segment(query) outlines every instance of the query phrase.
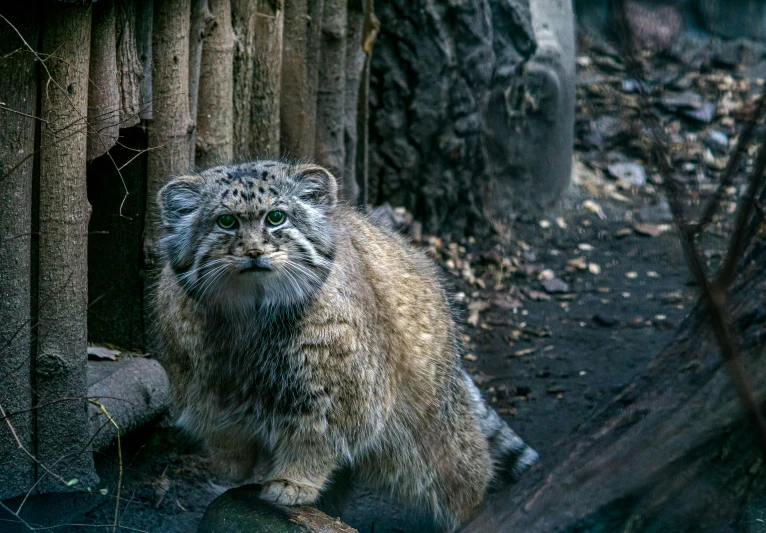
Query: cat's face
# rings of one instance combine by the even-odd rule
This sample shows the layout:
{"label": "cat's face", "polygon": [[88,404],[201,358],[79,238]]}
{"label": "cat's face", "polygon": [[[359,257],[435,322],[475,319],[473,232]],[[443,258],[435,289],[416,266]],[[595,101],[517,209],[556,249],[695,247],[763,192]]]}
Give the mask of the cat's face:
{"label": "cat's face", "polygon": [[289,305],[305,300],[321,285],[330,270],[334,256],[334,240],[327,218],[337,204],[337,188],[335,179],[326,169],[313,165],[294,165],[273,161],[257,161],[252,163],[212,168],[198,175],[175,178],[159,192],[163,234],[160,245],[163,257],[171,266],[181,284],[190,295],[202,303],[223,308],[259,307],[266,305]]}

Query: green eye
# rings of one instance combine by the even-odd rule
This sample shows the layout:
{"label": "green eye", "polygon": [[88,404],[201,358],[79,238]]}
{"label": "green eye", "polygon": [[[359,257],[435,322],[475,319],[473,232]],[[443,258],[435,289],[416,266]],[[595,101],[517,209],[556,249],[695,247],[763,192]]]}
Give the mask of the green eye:
{"label": "green eye", "polygon": [[217,222],[220,227],[224,229],[232,229],[237,224],[237,220],[234,215],[228,214],[223,214],[218,217]]}
{"label": "green eye", "polygon": [[277,210],[273,210],[268,213],[266,217],[268,224],[272,226],[277,226],[283,223],[286,217],[283,211]]}

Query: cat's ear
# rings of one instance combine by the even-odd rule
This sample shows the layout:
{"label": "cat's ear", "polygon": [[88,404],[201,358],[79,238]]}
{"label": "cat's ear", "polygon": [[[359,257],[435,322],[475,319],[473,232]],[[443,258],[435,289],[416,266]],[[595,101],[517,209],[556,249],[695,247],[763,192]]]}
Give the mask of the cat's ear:
{"label": "cat's ear", "polygon": [[182,176],[173,179],[160,190],[158,194],[158,202],[160,209],[161,217],[163,225],[172,225],[178,222],[181,218],[194,212],[200,205],[202,179],[198,176]]}
{"label": "cat's ear", "polygon": [[299,197],[309,201],[318,205],[325,205],[331,207],[336,205],[338,200],[337,181],[335,177],[326,169],[318,165],[310,164],[303,164],[295,166],[294,171],[295,175],[299,183]]}

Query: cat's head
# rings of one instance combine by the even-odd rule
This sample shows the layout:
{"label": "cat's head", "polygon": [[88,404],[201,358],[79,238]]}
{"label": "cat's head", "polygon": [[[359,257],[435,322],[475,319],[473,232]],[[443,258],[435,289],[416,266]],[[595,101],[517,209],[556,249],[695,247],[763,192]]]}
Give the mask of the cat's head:
{"label": "cat's head", "polygon": [[226,308],[295,304],[304,301],[311,296],[326,278],[334,259],[334,239],[328,219],[337,205],[337,183],[331,173],[318,165],[294,164],[266,160],[238,165],[214,167],[199,174],[173,178],[158,194],[162,229],[160,252],[188,293],[203,304]]}

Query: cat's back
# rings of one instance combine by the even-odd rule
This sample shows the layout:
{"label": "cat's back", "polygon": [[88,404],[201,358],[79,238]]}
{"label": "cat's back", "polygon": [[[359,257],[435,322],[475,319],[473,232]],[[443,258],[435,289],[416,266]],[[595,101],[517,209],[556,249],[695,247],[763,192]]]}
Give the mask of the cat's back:
{"label": "cat's back", "polygon": [[437,386],[456,363],[456,349],[455,328],[445,291],[441,285],[436,265],[423,253],[405,242],[403,238],[389,230],[378,226],[356,212],[349,212],[343,215],[343,229],[339,231],[337,251],[339,265],[348,264],[337,270],[336,274],[342,276],[354,273],[341,281],[349,290],[368,294],[362,314],[372,321],[378,351],[391,365],[400,387],[408,385],[420,390],[429,383]]}

